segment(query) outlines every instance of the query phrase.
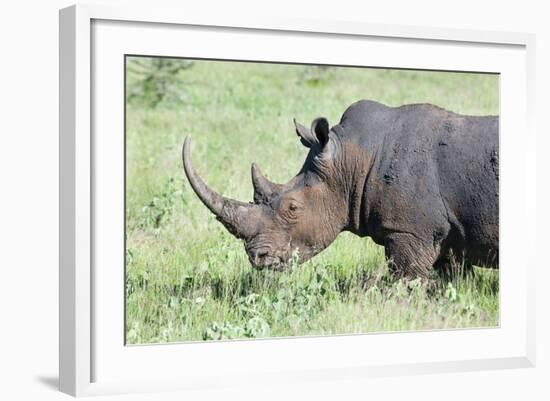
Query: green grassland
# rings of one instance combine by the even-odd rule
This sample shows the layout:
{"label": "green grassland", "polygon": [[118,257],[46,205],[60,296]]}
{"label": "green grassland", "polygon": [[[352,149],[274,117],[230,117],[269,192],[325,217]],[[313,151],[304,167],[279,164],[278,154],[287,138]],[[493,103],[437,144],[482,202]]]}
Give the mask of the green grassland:
{"label": "green grassland", "polygon": [[[136,59],[128,59],[126,127],[126,336],[129,344],[371,332],[496,326],[499,322],[499,292],[498,271],[476,268],[475,275],[427,286],[419,281],[396,281],[388,274],[383,249],[370,240],[343,232],[330,247],[310,261],[283,273],[257,271],[250,267],[242,243],[227,233],[192,192],[182,169],[181,148],[185,135],[193,136],[193,163],[207,183],[223,195],[245,201],[253,199],[249,165],[255,160],[269,178],[277,182],[287,182],[298,172],[308,150],[299,143],[293,127],[293,116],[307,126],[317,116],[325,116],[335,125],[346,107],[360,99],[372,99],[394,106],[408,103],[429,102],[456,112],[475,115],[498,114],[498,76],[493,75],[331,67],[327,68],[293,65],[198,61],[169,73],[157,83],[155,74],[147,76]],[[154,83],[160,95],[152,101],[150,87],[143,83]]]}

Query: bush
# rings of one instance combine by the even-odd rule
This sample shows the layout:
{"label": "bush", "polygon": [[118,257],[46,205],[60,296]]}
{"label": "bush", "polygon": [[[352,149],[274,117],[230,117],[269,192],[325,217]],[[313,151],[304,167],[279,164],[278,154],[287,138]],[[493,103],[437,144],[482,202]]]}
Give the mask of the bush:
{"label": "bush", "polygon": [[192,67],[193,62],[188,60],[161,58],[133,58],[131,57],[127,59],[127,79],[126,83],[127,95],[127,102],[136,103],[149,107],[155,107],[165,100],[178,102],[183,100],[185,92],[184,87],[185,84],[182,72]]}

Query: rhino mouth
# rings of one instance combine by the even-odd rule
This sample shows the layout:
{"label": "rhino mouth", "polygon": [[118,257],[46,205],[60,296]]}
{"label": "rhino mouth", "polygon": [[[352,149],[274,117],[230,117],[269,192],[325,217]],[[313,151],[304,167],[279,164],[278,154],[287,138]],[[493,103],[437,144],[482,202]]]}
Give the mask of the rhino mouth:
{"label": "rhino mouth", "polygon": [[248,255],[248,259],[253,267],[259,270],[263,270],[266,269],[270,270],[281,271],[285,270],[288,265],[288,263],[278,256],[263,255],[249,254]]}
{"label": "rhino mouth", "polygon": [[259,270],[263,270],[266,269],[276,271],[284,271],[289,264],[287,260],[280,255],[274,254],[269,250],[265,248],[246,248],[246,252],[250,263],[253,267]]}
{"label": "rhino mouth", "polygon": [[249,254],[249,260],[252,266],[258,270],[261,270],[284,271],[289,264],[277,257],[272,257],[268,256],[260,258],[252,258]]}

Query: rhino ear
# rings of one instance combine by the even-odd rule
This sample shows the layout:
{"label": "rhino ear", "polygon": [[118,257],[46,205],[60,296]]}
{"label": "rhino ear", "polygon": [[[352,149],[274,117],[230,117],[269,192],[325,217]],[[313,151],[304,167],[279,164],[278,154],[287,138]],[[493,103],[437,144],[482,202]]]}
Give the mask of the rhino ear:
{"label": "rhino ear", "polygon": [[327,119],[323,117],[319,117],[314,120],[311,127],[311,132],[314,133],[318,141],[319,147],[322,150],[328,141],[329,137],[329,131],[330,127]]}
{"label": "rhino ear", "polygon": [[299,123],[294,118],[294,122],[296,129],[296,134],[300,137],[301,143],[305,146],[309,148],[316,147],[321,151],[328,141],[329,129],[329,124],[326,118],[320,117],[312,121],[311,129],[306,128],[306,127]]}
{"label": "rhino ear", "polygon": [[316,140],[315,136],[312,134],[311,130],[299,123],[294,119],[294,123],[296,130],[297,135],[300,137],[300,140],[303,145],[309,148],[310,148],[315,144]]}

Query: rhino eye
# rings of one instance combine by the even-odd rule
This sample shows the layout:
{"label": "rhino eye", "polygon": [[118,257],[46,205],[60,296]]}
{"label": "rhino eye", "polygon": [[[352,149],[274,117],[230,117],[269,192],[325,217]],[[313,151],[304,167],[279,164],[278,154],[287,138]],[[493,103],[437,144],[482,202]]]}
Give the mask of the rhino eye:
{"label": "rhino eye", "polygon": [[289,210],[293,212],[297,210],[298,209],[298,205],[294,203],[290,203],[289,208]]}
{"label": "rhino eye", "polygon": [[286,219],[289,221],[295,221],[298,217],[300,206],[300,205],[294,202],[290,202],[284,206],[283,207],[280,211],[281,215]]}

